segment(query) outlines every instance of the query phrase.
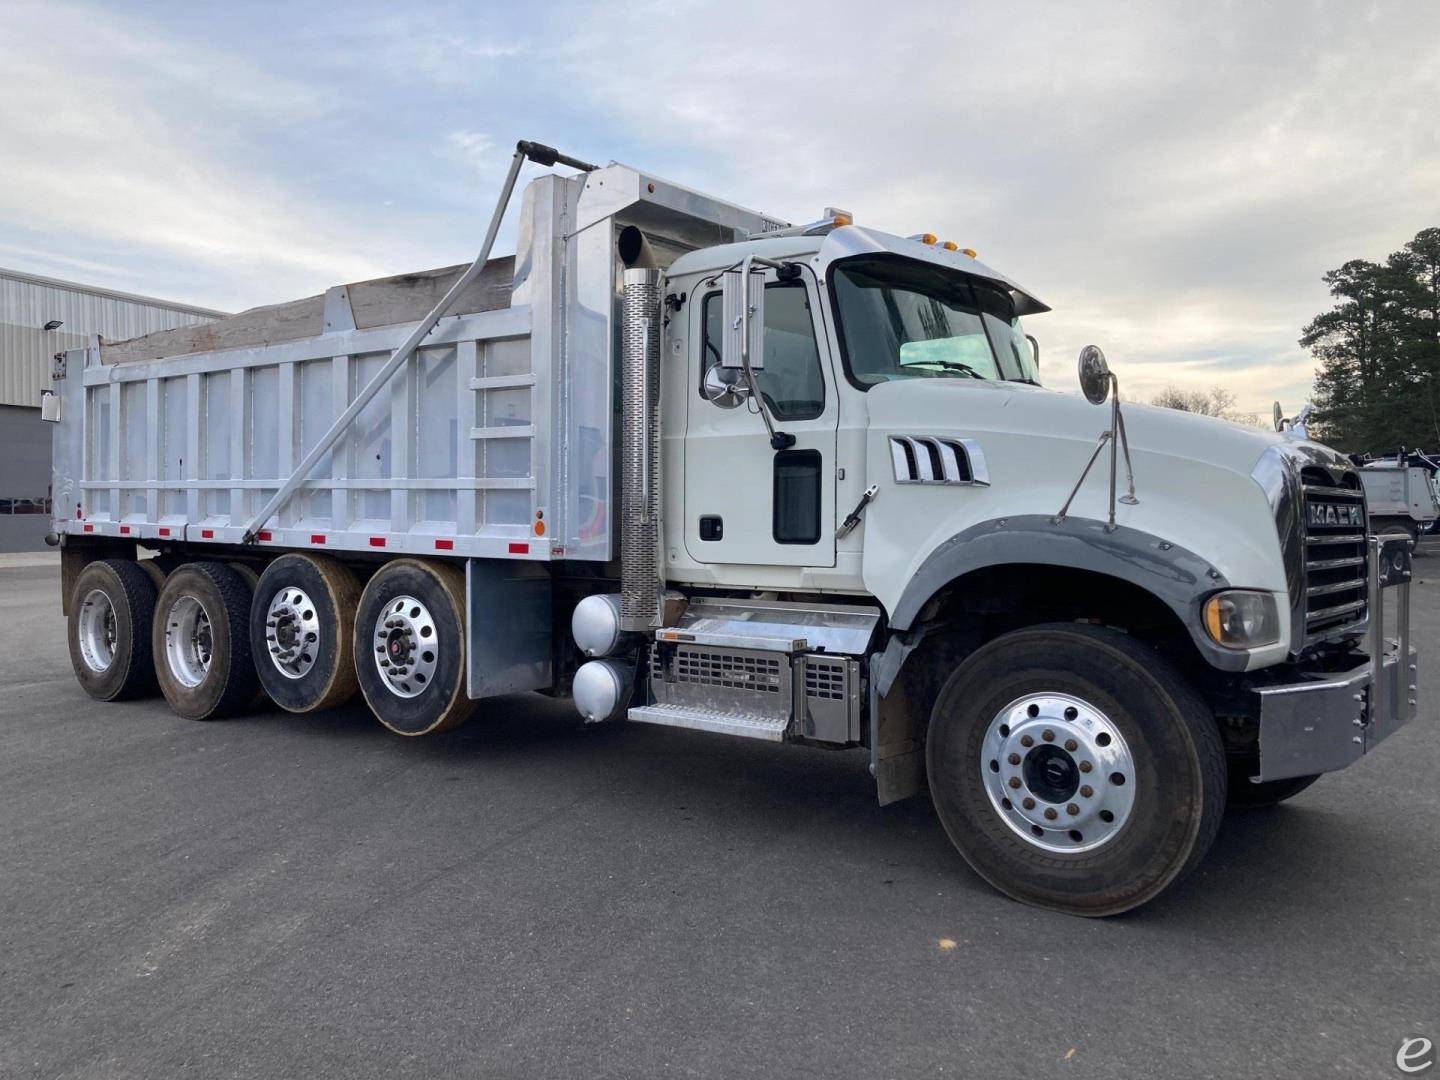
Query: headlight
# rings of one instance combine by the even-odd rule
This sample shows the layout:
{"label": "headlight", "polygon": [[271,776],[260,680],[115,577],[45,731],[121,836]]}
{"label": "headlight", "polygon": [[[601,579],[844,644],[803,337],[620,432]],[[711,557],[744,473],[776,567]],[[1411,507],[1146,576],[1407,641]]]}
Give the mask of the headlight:
{"label": "headlight", "polygon": [[1251,648],[1277,643],[1280,632],[1278,613],[1273,594],[1266,592],[1239,590],[1229,590],[1212,595],[1203,606],[1203,623],[1208,634],[1219,645],[1234,649]]}

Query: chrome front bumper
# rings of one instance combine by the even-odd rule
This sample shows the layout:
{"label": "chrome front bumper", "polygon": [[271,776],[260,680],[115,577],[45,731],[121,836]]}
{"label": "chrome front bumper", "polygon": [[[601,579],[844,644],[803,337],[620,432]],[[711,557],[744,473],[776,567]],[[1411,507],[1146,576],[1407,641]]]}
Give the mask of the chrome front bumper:
{"label": "chrome front bumper", "polygon": [[[1370,541],[1370,659],[1346,672],[1315,674],[1290,683],[1256,687],[1260,701],[1258,782],[1336,771],[1351,764],[1418,715],[1418,656],[1410,644],[1410,617],[1411,541],[1406,538],[1388,540],[1376,537]],[[1397,594],[1395,639],[1384,637],[1385,595],[1393,588]]]}
{"label": "chrome front bumper", "polygon": [[1261,708],[1259,739],[1259,782],[1337,770],[1348,766],[1417,715],[1417,652],[1408,647],[1408,661],[1402,664],[1398,645],[1385,655],[1377,685],[1373,663],[1367,662],[1345,674],[1259,689]]}

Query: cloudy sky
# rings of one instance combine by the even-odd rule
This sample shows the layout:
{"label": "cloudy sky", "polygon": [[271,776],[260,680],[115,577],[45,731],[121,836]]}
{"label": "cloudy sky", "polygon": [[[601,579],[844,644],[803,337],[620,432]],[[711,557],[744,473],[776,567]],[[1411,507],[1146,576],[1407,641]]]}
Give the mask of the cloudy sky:
{"label": "cloudy sky", "polygon": [[0,23],[0,265],[230,310],[318,293],[330,284],[469,260],[478,246],[512,142],[531,137],[592,160],[619,160],[792,220],[812,220],[826,204],[851,208],[861,222],[901,234],[930,231],[973,247],[1056,309],[1030,322],[1043,347],[1045,381],[1069,389],[1076,350],[1090,340],[1104,346],[1129,398],[1145,398],[1165,385],[1232,387],[1242,407],[1264,413],[1276,396],[1292,411],[1307,396],[1313,364],[1295,342],[1301,326],[1328,303],[1321,274],[1351,257],[1382,258],[1426,226],[1440,225],[1440,2],[1411,2],[941,3],[481,3],[70,3],[4,0]]}

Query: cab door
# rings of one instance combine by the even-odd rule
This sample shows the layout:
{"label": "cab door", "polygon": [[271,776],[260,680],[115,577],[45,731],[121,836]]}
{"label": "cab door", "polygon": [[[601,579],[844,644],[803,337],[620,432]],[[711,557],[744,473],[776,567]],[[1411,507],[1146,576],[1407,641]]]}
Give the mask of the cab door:
{"label": "cab door", "polygon": [[834,376],[819,318],[820,302],[808,274],[795,281],[778,282],[769,270],[765,289],[763,369],[754,374],[777,431],[794,437],[792,447],[773,450],[757,403],[746,394],[717,402],[705,393],[706,372],[719,365],[723,347],[721,290],[700,291],[690,321],[688,418],[685,445],[684,533],[687,552],[696,562],[823,567],[835,565],[836,446],[839,411]]}

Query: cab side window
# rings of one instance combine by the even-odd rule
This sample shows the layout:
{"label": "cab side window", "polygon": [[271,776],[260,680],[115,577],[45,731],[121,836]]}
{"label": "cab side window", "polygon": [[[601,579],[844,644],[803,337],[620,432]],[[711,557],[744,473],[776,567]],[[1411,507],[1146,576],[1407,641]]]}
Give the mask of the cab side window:
{"label": "cab side window", "polygon": [[[774,418],[784,421],[807,420],[819,417],[824,411],[825,387],[807,291],[801,282],[767,284],[765,297],[764,368],[755,372],[756,382]],[[705,371],[720,362],[723,345],[722,298],[718,291],[703,297],[703,338],[700,387]]]}

